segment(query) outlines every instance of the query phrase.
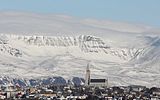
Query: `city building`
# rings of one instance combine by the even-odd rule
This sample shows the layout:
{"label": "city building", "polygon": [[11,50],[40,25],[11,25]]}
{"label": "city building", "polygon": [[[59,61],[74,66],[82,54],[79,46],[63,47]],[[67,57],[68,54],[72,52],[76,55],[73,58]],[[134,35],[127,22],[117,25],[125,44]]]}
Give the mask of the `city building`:
{"label": "city building", "polygon": [[85,86],[90,86],[99,87],[108,86],[108,79],[91,79],[90,75],[91,73],[89,68],[90,66],[90,64],[88,64],[86,70],[85,82]]}

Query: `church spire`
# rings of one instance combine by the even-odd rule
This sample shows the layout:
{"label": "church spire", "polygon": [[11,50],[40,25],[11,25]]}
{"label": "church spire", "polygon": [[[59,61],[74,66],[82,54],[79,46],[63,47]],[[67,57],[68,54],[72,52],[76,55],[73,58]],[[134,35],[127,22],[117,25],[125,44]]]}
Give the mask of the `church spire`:
{"label": "church spire", "polygon": [[89,70],[90,64],[88,62],[87,66],[86,71],[85,84],[85,86],[88,86],[90,83],[90,68]]}

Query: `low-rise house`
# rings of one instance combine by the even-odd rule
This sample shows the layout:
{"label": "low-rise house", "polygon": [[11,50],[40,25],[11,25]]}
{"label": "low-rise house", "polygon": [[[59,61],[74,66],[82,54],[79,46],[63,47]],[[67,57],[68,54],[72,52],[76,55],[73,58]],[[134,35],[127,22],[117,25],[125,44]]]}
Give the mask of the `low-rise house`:
{"label": "low-rise house", "polygon": [[113,97],[107,96],[105,96],[104,99],[107,100],[113,100]]}
{"label": "low-rise house", "polygon": [[131,92],[132,91],[139,92],[145,89],[146,87],[145,86],[137,85],[130,85],[129,87]]}
{"label": "low-rise house", "polygon": [[6,99],[6,96],[2,94],[0,94],[0,100],[2,100]]}
{"label": "low-rise house", "polygon": [[156,96],[151,96],[150,100],[160,100],[160,97]]}
{"label": "low-rise house", "polygon": [[86,100],[87,96],[85,95],[83,96],[67,96],[66,99],[69,100],[67,99],[72,100],[78,100],[76,99],[81,100]]}
{"label": "low-rise house", "polygon": [[156,96],[160,96],[160,88],[153,87],[150,89],[150,93]]}

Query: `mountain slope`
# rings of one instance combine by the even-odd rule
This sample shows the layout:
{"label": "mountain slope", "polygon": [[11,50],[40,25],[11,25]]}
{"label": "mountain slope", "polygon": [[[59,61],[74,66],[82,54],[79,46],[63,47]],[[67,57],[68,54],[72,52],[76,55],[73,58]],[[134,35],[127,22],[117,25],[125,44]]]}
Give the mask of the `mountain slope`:
{"label": "mountain slope", "polygon": [[[132,24],[121,22],[115,22],[107,20],[85,19],[76,18],[69,16],[64,15],[40,14],[29,13],[15,12],[0,12],[0,69],[1,67],[0,73],[1,77],[0,82],[4,84],[9,81],[14,79],[14,83],[18,82],[23,81],[24,84],[35,84],[43,81],[44,83],[53,81],[57,77],[58,80],[64,82],[63,78],[67,80],[67,79],[71,79],[80,81],[80,78],[84,78],[85,70],[87,63],[91,61],[91,77],[96,78],[109,78],[109,85],[121,85],[138,84],[150,86],[159,86],[159,80],[160,76],[159,71],[160,44],[159,29],[151,28],[153,27],[137,24]],[[29,78],[31,82],[27,82]]]}
{"label": "mountain slope", "polygon": [[[137,41],[143,42],[143,47],[136,46],[132,44],[132,48],[122,47],[116,47],[108,44],[102,39],[104,38],[89,35],[71,36],[63,36],[59,37],[55,36],[35,36],[13,35],[6,35],[2,34],[1,37],[1,41],[0,48],[1,46],[0,56],[1,76],[7,76],[5,77],[11,76],[14,78],[27,78],[27,79],[43,77],[51,77],[60,76],[66,79],[70,79],[74,77],[84,77],[84,73],[86,66],[88,62],[92,62],[91,71],[91,77],[104,78],[109,78],[111,85],[117,85],[140,84],[144,84],[148,86],[157,85],[157,81],[156,78],[160,77],[159,73],[159,61],[158,63],[159,55],[159,37],[137,37]],[[153,82],[149,82],[153,80]]]}

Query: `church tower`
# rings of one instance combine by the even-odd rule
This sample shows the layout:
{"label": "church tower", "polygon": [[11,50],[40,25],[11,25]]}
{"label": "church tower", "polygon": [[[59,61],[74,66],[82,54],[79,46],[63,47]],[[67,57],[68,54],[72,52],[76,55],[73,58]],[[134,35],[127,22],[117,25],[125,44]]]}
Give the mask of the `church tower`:
{"label": "church tower", "polygon": [[85,82],[85,86],[91,85],[90,84],[90,69],[89,68],[90,64],[88,64],[86,70]]}

